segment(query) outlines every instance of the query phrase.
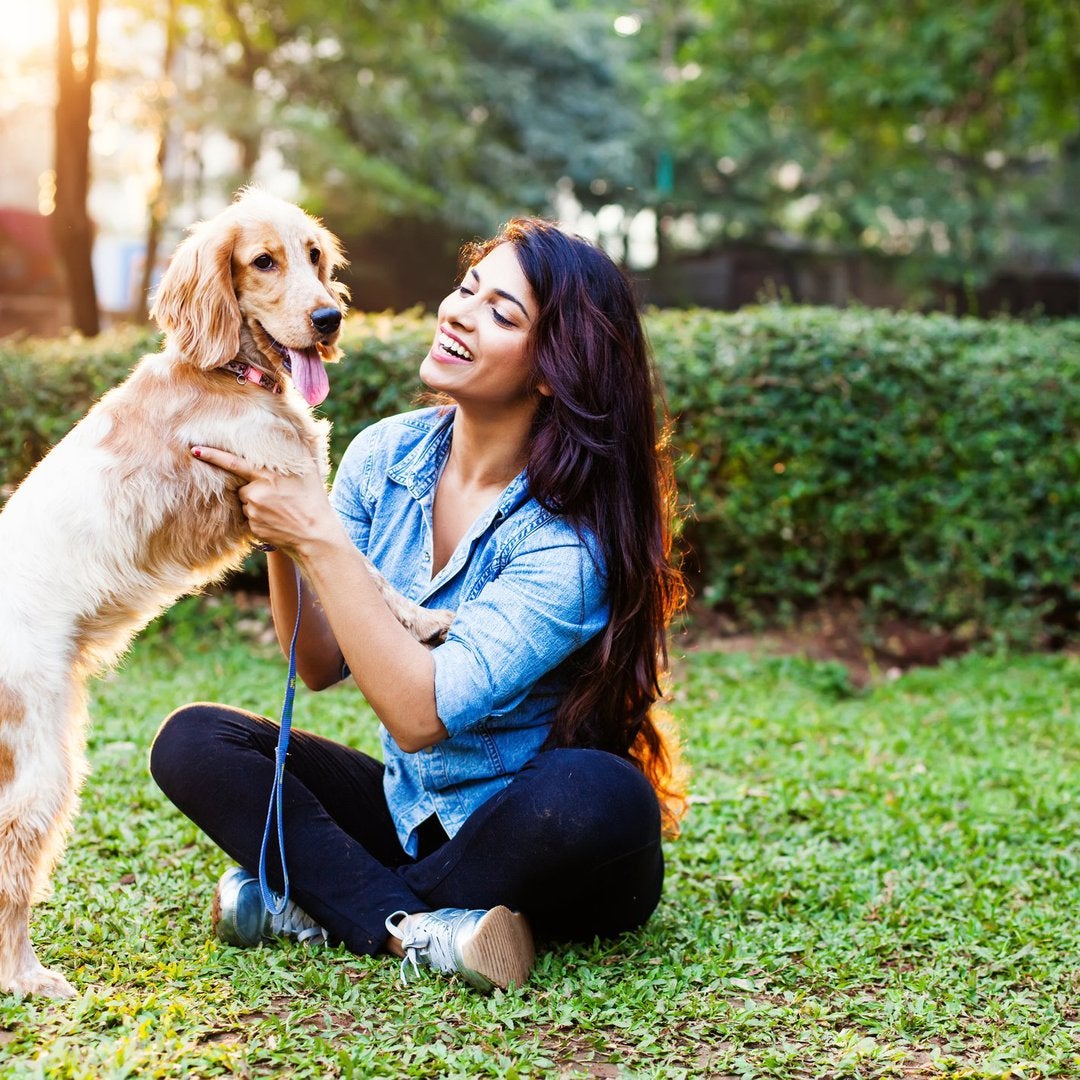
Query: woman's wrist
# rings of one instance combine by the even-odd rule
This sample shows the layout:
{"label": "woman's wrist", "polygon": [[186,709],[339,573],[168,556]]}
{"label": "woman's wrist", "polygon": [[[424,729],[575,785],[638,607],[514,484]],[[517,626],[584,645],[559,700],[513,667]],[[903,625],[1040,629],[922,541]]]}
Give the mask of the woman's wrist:
{"label": "woman's wrist", "polygon": [[337,515],[332,515],[324,522],[320,522],[317,528],[313,529],[289,547],[289,554],[304,567],[314,569],[320,566],[328,565],[341,556],[354,554],[356,550],[343,525]]}

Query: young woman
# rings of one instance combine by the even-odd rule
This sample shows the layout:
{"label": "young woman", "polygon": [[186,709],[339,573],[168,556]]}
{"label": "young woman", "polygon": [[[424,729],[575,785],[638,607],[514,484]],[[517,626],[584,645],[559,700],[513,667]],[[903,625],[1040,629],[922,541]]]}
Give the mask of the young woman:
{"label": "young woman", "polygon": [[[352,678],[381,721],[383,762],[307,732],[292,733],[283,785],[285,846],[292,901],[277,918],[264,906],[256,878],[278,729],[262,717],[222,705],[192,704],[167,717],[151,751],[151,772],[168,797],[241,865],[219,881],[212,915],[218,937],[243,946],[277,936],[341,942],[357,955],[391,951],[413,966],[458,973],[479,989],[523,983],[533,962],[533,934],[560,940],[612,935],[643,924],[658,903],[663,875],[661,824],[675,822],[679,799],[671,752],[654,716],[669,619],[685,599],[682,578],[670,559],[675,486],[656,412],[661,403],[637,307],[627,279],[601,250],[538,219],[515,219],[491,241],[466,249],[461,283],[440,305],[436,335],[419,374],[445,404],[383,420],[362,432],[345,453],[329,498],[315,470],[300,478],[281,478],[215,448],[194,447],[193,454],[246,480],[240,495],[254,534],[278,549],[268,555],[272,606],[279,639],[287,649],[297,611],[294,561],[306,579],[297,654],[297,674],[314,690]],[[390,614],[359,552],[411,600],[456,612],[445,641],[431,650],[413,639]],[[283,888],[276,857],[267,869],[273,888]]]}

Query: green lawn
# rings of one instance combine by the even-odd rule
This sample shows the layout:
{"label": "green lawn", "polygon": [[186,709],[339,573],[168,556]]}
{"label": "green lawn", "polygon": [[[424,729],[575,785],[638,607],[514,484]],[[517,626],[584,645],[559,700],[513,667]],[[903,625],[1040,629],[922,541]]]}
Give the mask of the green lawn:
{"label": "green lawn", "polygon": [[[94,687],[91,771],[71,846],[55,878],[55,895],[35,910],[32,934],[44,962],[61,967],[82,993],[63,1005],[0,997],[0,1076],[378,1076],[1080,1077],[1080,732],[1080,659],[1065,657],[968,658],[854,693],[841,668],[793,660],[695,652],[681,659],[673,702],[693,768],[693,801],[681,838],[670,844],[666,897],[647,929],[619,940],[545,953],[526,989],[485,997],[441,976],[401,988],[396,962],[291,946],[242,951],[219,945],[207,936],[212,885],[227,862],[159,793],[146,772],[147,748],[159,719],[174,705],[196,698],[224,699],[277,715],[285,666],[267,647],[237,636],[236,619],[203,617],[143,639],[120,672]],[[372,717],[348,688],[297,696],[297,723],[375,749]]]}

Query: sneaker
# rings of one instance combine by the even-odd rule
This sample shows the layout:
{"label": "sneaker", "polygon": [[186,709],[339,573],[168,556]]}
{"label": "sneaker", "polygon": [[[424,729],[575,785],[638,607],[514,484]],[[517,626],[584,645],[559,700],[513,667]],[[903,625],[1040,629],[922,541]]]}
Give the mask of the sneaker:
{"label": "sneaker", "polygon": [[391,935],[400,940],[405,954],[401,968],[402,980],[408,983],[410,969],[417,975],[421,964],[443,973],[458,973],[473,987],[485,991],[498,987],[506,989],[512,984],[520,987],[527,980],[535,958],[535,951],[531,931],[525,918],[502,905],[488,910],[471,910],[451,908],[416,914],[397,911],[386,919],[386,928]]}
{"label": "sneaker", "polygon": [[[222,942],[239,947],[250,947],[267,940],[284,937],[309,945],[322,944],[328,941],[328,933],[291,900],[277,916],[267,909],[263,901],[258,879],[240,867],[234,867],[221,876],[215,888],[211,916],[215,936]],[[275,907],[280,906],[281,896],[271,892]]]}

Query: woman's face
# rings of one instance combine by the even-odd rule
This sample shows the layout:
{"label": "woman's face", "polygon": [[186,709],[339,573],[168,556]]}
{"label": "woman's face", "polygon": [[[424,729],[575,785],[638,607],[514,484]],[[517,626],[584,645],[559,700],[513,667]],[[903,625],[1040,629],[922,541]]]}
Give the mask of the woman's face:
{"label": "woman's face", "polygon": [[435,339],[420,368],[420,377],[429,388],[447,394],[464,407],[513,408],[539,399],[527,357],[528,340],[538,310],[536,300],[510,243],[501,243],[467,271],[459,286],[440,303]]}

